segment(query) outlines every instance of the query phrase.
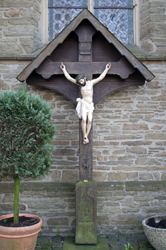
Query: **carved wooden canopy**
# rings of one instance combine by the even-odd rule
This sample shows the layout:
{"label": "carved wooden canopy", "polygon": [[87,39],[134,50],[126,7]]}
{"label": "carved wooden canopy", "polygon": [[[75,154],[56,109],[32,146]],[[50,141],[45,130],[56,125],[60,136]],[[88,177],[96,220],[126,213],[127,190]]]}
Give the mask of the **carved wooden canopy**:
{"label": "carved wooden canopy", "polygon": [[58,35],[57,35],[53,41],[47,45],[45,49],[21,72],[17,79],[22,82],[26,80],[28,85],[36,85],[45,87],[59,92],[76,104],[76,99],[79,95],[79,88],[74,84],[66,80],[59,66],[62,61],[66,66],[67,71],[74,77],[79,73],[83,73],[90,79],[98,77],[103,70],[108,62],[111,62],[112,66],[104,80],[94,86],[94,93],[93,100],[95,104],[106,95],[116,90],[126,87],[136,85],[144,85],[145,80],[150,81],[155,77],[121,42],[86,9],[85,9]]}

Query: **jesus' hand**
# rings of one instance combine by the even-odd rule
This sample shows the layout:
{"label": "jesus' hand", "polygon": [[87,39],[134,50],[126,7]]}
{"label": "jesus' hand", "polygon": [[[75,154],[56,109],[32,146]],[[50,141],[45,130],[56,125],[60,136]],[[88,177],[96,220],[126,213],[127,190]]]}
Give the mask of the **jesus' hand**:
{"label": "jesus' hand", "polygon": [[62,61],[60,67],[62,70],[62,71],[65,70],[65,66]]}
{"label": "jesus' hand", "polygon": [[106,69],[108,69],[108,71],[111,67],[111,63],[110,62],[106,65]]}

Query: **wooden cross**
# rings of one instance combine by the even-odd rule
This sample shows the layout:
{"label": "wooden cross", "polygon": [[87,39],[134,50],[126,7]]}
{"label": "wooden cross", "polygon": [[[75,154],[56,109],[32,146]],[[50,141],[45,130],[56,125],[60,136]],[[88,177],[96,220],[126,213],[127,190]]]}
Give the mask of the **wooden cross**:
{"label": "wooden cross", "polygon": [[[86,24],[80,26],[74,31],[78,35],[79,41],[79,54],[78,56],[79,62],[64,62],[67,70],[70,75],[76,75],[81,73],[85,74],[88,80],[92,79],[93,75],[99,75],[104,71],[105,67],[108,62],[92,62],[92,37],[96,31],[93,26],[85,25]],[[84,146],[83,141],[81,126],[81,120],[79,126],[79,148],[80,152],[79,157],[79,180],[92,180],[93,158],[93,125],[89,135],[89,143]],[[49,79],[53,75],[62,75],[63,73],[60,67],[61,62],[53,62],[47,57],[42,64],[35,71],[45,79]],[[47,88],[53,88],[57,90],[76,104],[76,99],[80,95],[78,86],[72,83],[68,83],[68,84],[64,81],[56,84],[54,81],[54,87],[52,87],[50,81],[47,85]],[[118,62],[111,63],[111,68],[106,75],[119,75],[121,79],[126,79],[129,75],[133,73],[135,69],[128,62],[125,58],[121,58]],[[103,83],[94,85],[94,96],[93,100],[95,104],[106,95],[112,91],[117,88],[117,83],[110,85],[106,83],[102,84]],[[69,85],[71,90],[67,87]]]}

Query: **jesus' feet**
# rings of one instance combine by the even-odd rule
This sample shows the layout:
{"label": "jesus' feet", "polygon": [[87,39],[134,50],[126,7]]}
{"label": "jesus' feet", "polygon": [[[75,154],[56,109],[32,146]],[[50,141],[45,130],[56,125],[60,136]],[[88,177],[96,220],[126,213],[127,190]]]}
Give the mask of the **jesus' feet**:
{"label": "jesus' feet", "polygon": [[87,137],[84,137],[83,144],[85,144],[89,143],[89,141]]}

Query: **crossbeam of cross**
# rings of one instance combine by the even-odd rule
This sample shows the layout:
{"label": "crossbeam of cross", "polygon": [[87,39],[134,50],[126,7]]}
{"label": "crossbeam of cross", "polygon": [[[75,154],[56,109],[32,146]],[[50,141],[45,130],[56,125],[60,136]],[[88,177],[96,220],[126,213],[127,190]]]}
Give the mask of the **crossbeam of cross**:
{"label": "crossbeam of cross", "polygon": [[[104,70],[105,66],[108,62],[89,62],[87,68],[87,62],[65,62],[65,67],[66,65],[67,71],[71,74],[77,75],[79,73],[84,73],[87,77],[87,79],[91,79],[93,74],[94,75],[100,74]],[[128,62],[125,58],[121,58],[118,62],[112,62],[111,64],[111,68],[108,72],[107,75],[118,75],[123,80],[128,78],[130,74],[132,74],[135,70]],[[61,62],[52,62],[48,57],[39,67],[36,71],[39,75],[40,73],[44,79],[48,79],[53,75],[58,75],[63,74],[59,66],[60,66]],[[128,64],[128,68],[126,68],[126,64]],[[125,65],[125,70],[123,70],[123,69]]]}

